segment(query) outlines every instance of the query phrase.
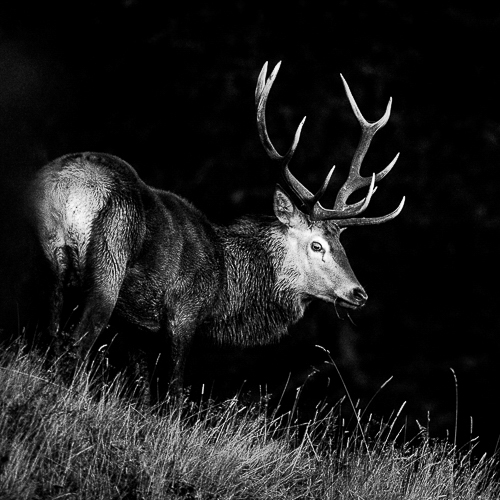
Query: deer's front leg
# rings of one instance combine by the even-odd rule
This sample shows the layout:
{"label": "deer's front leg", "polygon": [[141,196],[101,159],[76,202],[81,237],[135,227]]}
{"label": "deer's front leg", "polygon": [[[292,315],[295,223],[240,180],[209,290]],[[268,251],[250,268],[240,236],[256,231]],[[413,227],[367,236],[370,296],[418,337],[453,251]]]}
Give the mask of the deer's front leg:
{"label": "deer's front leg", "polygon": [[177,314],[172,318],[166,318],[162,325],[159,334],[157,338],[158,342],[157,347],[148,355],[151,386],[151,398],[153,404],[163,401],[169,393],[174,396],[179,396],[183,389],[184,377],[184,373],[187,357],[190,351],[197,325],[197,321],[193,315],[181,315]]}

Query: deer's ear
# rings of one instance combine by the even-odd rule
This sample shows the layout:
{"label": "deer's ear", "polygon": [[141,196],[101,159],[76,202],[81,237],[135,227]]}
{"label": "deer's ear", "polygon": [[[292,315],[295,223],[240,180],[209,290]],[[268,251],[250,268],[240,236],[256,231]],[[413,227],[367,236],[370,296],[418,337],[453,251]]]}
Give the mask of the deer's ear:
{"label": "deer's ear", "polygon": [[296,226],[307,224],[306,216],[296,207],[290,198],[282,189],[279,185],[277,185],[274,194],[274,212],[278,220],[289,227],[298,227]]}

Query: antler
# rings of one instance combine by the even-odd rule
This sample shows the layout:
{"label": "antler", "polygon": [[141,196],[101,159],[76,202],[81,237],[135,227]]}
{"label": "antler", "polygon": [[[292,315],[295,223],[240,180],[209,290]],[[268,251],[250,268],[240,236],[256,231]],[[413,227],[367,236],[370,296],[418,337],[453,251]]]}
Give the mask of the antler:
{"label": "antler", "polygon": [[[271,159],[280,163],[282,177],[287,190],[300,210],[309,215],[312,220],[336,220],[337,225],[344,226],[378,224],[392,219],[400,213],[405,201],[404,197],[396,210],[385,216],[369,218],[358,217],[367,207],[376,189],[375,183],[385,177],[393,167],[399,156],[399,152],[386,168],[370,177],[361,177],[360,172],[361,165],[372,139],[376,132],[386,124],[390,115],[392,99],[390,99],[385,113],[377,122],[371,123],[364,119],[343,76],[341,75],[347,95],[354,113],[360,124],[362,129],[361,137],[350,167],[348,178],[340,189],[335,202],[333,209],[327,209],[322,206],[319,201],[328,187],[335,165],[330,171],[318,192],[314,195],[291,174],[288,165],[296,149],[305,118],[299,124],[291,147],[284,156],[280,155],[273,146],[268,136],[265,115],[265,110],[269,93],[279,70],[281,63],[276,65],[270,76],[266,80],[267,70],[267,61],[260,72],[255,93],[255,99],[257,111],[257,123],[260,139],[268,155]],[[356,203],[348,205],[346,201],[353,192],[365,186],[369,186],[368,192],[365,198]]]}
{"label": "antler", "polygon": [[308,189],[303,186],[290,172],[288,165],[294,153],[300,138],[301,131],[306,118],[304,117],[296,130],[293,142],[287,153],[283,156],[278,153],[270,140],[267,129],[265,113],[268,95],[282,63],[280,62],[276,65],[270,76],[266,79],[268,64],[266,61],[261,71],[258,78],[255,94],[255,100],[257,111],[257,126],[260,139],[269,157],[280,164],[281,168],[281,174],[288,190],[298,204],[299,208],[308,212],[308,204],[305,200],[310,200],[313,196]]}

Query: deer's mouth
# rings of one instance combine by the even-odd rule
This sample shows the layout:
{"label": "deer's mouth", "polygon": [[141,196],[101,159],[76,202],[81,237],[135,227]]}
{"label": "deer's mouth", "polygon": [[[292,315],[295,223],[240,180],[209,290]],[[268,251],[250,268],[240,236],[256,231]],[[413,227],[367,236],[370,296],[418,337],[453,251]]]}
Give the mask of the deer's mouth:
{"label": "deer's mouth", "polygon": [[319,297],[337,307],[354,310],[364,307],[365,301],[350,300],[345,298],[342,298],[338,296],[334,296],[332,297]]}
{"label": "deer's mouth", "polygon": [[364,302],[352,302],[344,299],[339,298],[335,301],[335,305],[348,309],[352,309],[353,310],[358,309],[364,306]]}

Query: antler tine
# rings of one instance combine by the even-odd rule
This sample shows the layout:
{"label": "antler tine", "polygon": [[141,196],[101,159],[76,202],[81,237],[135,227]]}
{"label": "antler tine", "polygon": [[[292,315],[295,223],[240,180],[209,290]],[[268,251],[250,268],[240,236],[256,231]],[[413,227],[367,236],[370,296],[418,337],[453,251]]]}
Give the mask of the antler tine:
{"label": "antler tine", "polygon": [[313,206],[318,205],[319,205],[319,201],[326,191],[330,182],[330,180],[334,172],[335,168],[335,166],[333,166],[330,170],[325,179],[322,185],[315,195],[311,201],[311,202]]}
{"label": "antler tine", "polygon": [[263,66],[259,74],[255,91],[255,104],[257,107],[262,93],[262,91],[265,85],[266,78],[268,66],[268,62],[266,61]]}
{"label": "antler tine", "polygon": [[282,175],[285,182],[302,206],[309,206],[314,197],[311,192],[294,177],[289,170],[288,165],[294,153],[299,141],[301,132],[305,121],[305,116],[301,121],[295,133],[293,142],[289,150],[284,156],[279,154],[273,145],[268,135],[265,114],[268,96],[275,79],[280,68],[281,62],[277,64],[266,81],[268,63],[266,62],[261,71],[258,78],[255,94],[255,100],[257,111],[257,126],[260,139],[269,157],[273,160],[279,161],[281,165]]}
{"label": "antler tine", "polygon": [[378,217],[368,217],[370,218],[362,217],[348,219],[344,219],[336,221],[337,225],[340,227],[354,226],[365,225],[371,225],[383,223],[393,219],[401,212],[404,206],[405,202],[405,195],[402,199],[396,210],[384,216]]}
{"label": "antler tine", "polygon": [[[360,169],[364,158],[372,140],[376,132],[386,124],[390,116],[392,102],[392,98],[390,98],[384,115],[377,122],[370,122],[365,119],[358,107],[347,83],[343,76],[340,75],[348,98],[354,113],[361,126],[361,136],[350,167],[348,178],[339,191],[335,202],[334,209],[341,210],[351,209],[354,205],[347,205],[346,201],[351,194],[362,187],[367,186],[371,181],[371,177],[364,177],[360,175]],[[399,157],[399,153],[387,167],[376,175],[375,180],[377,182],[384,178],[390,171]],[[364,205],[363,201],[360,205]]]}

